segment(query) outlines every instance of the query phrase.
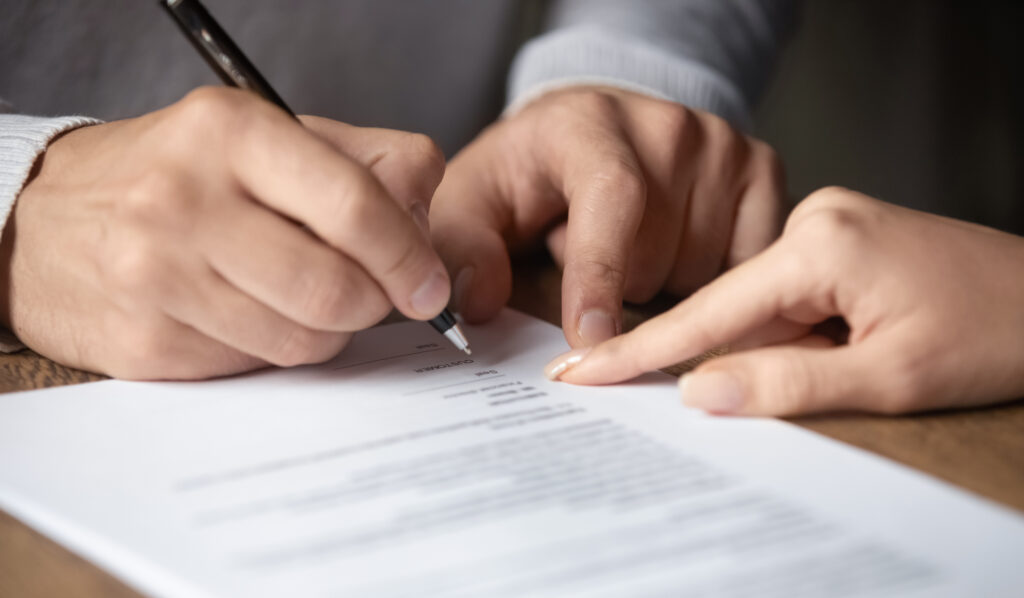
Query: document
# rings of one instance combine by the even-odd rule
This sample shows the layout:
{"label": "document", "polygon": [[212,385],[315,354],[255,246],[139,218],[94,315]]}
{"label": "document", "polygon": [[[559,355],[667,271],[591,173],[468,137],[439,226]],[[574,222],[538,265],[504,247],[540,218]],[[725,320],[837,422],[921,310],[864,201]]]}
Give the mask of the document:
{"label": "document", "polygon": [[114,381],[0,396],[0,507],[145,592],[157,596],[599,597],[1019,596],[1024,583],[1024,520],[1020,515],[906,468],[778,421],[708,417],[681,407],[672,377],[654,373],[629,384],[598,388],[576,387],[544,379],[541,366],[566,347],[560,329],[510,310],[490,325],[467,328],[474,355],[459,354],[423,322],[404,322],[360,332],[349,347],[328,364],[194,383],[133,383]]}

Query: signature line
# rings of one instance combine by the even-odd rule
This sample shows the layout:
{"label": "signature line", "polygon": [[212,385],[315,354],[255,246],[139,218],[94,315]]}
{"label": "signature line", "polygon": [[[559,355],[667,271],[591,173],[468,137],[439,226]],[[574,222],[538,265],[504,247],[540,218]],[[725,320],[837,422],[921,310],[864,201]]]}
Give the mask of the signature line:
{"label": "signature line", "polygon": [[366,365],[372,363],[421,354],[442,350],[445,347],[438,347],[432,349],[407,353],[380,358],[333,368],[335,370],[339,370]]}

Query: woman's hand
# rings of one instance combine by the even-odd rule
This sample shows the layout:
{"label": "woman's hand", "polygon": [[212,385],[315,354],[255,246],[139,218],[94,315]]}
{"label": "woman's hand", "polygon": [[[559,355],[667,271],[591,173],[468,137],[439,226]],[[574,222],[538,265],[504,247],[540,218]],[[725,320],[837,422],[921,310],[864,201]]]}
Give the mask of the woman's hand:
{"label": "woman's hand", "polygon": [[[828,188],[817,192],[800,204],[789,219],[782,237],[764,252],[728,272],[668,312],[588,352],[576,351],[559,357],[548,366],[548,375],[577,384],[600,384],[619,381],[696,356],[710,349],[728,344],[732,352],[704,363],[679,381],[685,404],[719,414],[784,415],[837,410],[865,410],[888,413],[978,405],[1024,396],[1024,239],[997,230],[893,206],[844,189]],[[850,327],[845,343],[818,332],[815,325],[840,315]]]}

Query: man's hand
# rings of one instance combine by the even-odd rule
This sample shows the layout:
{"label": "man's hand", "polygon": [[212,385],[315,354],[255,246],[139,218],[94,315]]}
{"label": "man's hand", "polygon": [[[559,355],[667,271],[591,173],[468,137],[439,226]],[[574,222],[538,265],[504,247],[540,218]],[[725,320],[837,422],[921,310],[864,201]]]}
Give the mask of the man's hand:
{"label": "man's hand", "polygon": [[249,93],[223,88],[197,90],[175,105],[139,118],[75,130],[52,143],[20,198],[3,238],[8,289],[3,317],[26,345],[59,362],[124,378],[205,378],[273,364],[285,366],[326,360],[340,351],[354,331],[372,325],[395,307],[411,318],[426,319],[437,315],[449,300],[450,281],[426,234],[426,208],[443,173],[443,157],[427,137],[398,132],[358,128],[308,116],[300,123]]}
{"label": "man's hand", "polygon": [[[716,413],[752,415],[782,415],[850,409],[892,413],[983,404],[1024,396],[1024,239],[984,227],[896,207],[844,189],[820,190],[802,202],[790,217],[782,238],[761,254],[723,275],[668,312],[645,323],[635,330],[594,348],[561,356],[549,365],[548,374],[569,382],[585,384],[611,383],[684,360],[729,343],[732,353],[709,361],[681,379],[684,403]],[[842,316],[850,329],[846,342],[822,333],[815,325],[835,316]]]}
{"label": "man's hand", "polygon": [[779,162],[769,146],[739,134],[718,117],[623,90],[579,88],[548,94],[489,128],[453,160],[436,195],[430,218],[434,242],[453,277],[456,307],[469,322],[492,318],[508,299],[512,285],[508,251],[543,238],[557,261],[564,266],[561,321],[570,346],[579,347],[606,340],[620,331],[622,301],[644,302],[663,289],[681,295],[691,292],[727,268],[745,260],[767,246],[778,234],[784,187]]}

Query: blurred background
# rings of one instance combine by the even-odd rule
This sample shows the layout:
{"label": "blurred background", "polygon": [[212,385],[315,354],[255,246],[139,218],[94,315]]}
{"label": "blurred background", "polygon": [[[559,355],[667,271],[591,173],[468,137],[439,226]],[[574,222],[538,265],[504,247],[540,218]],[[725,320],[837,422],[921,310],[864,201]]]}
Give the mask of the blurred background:
{"label": "blurred background", "polygon": [[[792,193],[797,199],[824,185],[841,184],[892,202],[1024,233],[1024,0],[804,0],[800,24],[757,111],[755,134],[776,146],[786,163]],[[432,135],[450,155],[493,119],[502,102],[501,88],[512,53],[499,50],[479,61],[476,70],[436,67],[460,63],[459,56],[482,47],[511,45],[540,21],[542,0],[435,0],[431,2],[304,0],[302,11],[285,2],[261,2],[255,11],[250,2],[207,0],[211,8],[296,110],[364,124],[422,131]],[[31,114],[81,113],[108,119],[139,114],[174,101],[194,86],[218,82],[154,3],[131,0],[42,0],[32,3],[0,3],[0,33],[0,62],[0,98]],[[443,7],[458,13],[466,25],[442,33],[419,25]],[[325,41],[322,52],[304,54],[300,61],[287,48],[296,31]],[[31,65],[5,63],[4,55],[29,48],[37,60]],[[66,44],[53,44],[52,39],[69,38],[71,46],[100,49],[68,56]],[[64,81],[94,81],[71,94],[57,85]],[[147,54],[148,58],[121,65],[122,54]],[[97,72],[118,72],[116,80],[98,79]],[[521,16],[522,32],[507,25]],[[423,102],[438,95],[443,89],[444,101]],[[487,42],[507,37],[507,45]]]}
{"label": "blurred background", "polygon": [[755,134],[775,146],[786,164],[791,193],[800,198],[816,188],[832,184],[843,185],[891,202],[969,220],[1024,235],[1024,2],[929,0],[812,0],[805,2],[799,30],[789,44],[770,87],[757,112]]}

